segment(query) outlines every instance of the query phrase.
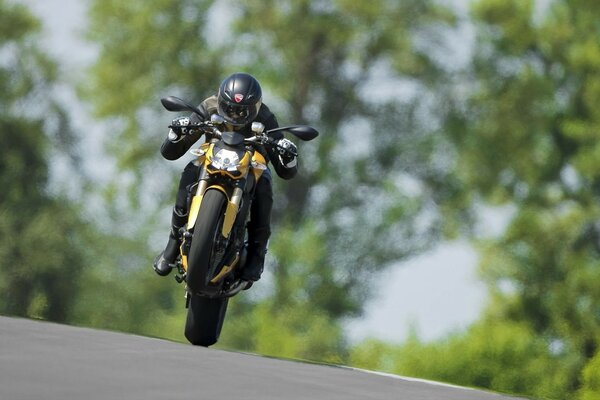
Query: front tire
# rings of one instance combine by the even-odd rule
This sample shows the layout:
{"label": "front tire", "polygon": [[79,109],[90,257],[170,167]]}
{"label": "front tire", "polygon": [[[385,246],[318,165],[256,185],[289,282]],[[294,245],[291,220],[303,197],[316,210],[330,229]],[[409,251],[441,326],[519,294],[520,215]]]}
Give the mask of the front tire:
{"label": "front tire", "polygon": [[217,242],[221,237],[220,229],[223,223],[227,199],[223,193],[218,190],[208,190],[204,195],[194,230],[191,247],[188,259],[187,284],[190,291],[194,294],[205,292],[215,272],[216,267],[220,260],[215,259],[216,257],[215,251]]}

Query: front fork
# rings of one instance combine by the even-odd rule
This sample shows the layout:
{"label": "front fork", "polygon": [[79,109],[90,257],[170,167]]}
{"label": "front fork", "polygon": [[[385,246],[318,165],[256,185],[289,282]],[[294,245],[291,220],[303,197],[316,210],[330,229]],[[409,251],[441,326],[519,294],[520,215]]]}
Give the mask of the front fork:
{"label": "front fork", "polygon": [[[179,274],[174,277],[178,283],[183,283],[186,279],[188,264],[187,258],[190,250],[193,232],[191,230],[196,224],[200,209],[203,197],[207,189],[212,187],[223,192],[228,199],[223,224],[221,235],[226,238],[230,236],[240,208],[244,194],[245,179],[237,182],[230,196],[222,186],[210,185],[208,181],[209,175],[203,170],[202,170],[199,182],[193,198],[189,207],[189,213],[188,222],[186,226],[180,230],[182,241],[180,249],[181,258],[177,265]],[[240,253],[230,256],[231,259],[225,263],[220,272],[211,282],[217,283],[225,278],[235,267],[239,260]]]}
{"label": "front fork", "polygon": [[[192,233],[189,227],[194,226],[198,213],[202,197],[208,186],[207,175],[203,167],[202,169],[200,178],[192,200],[188,200],[188,222],[184,227],[180,228],[179,235],[181,239],[180,254],[177,265],[178,274],[175,275],[175,280],[180,284],[186,281],[187,273],[187,257],[189,253],[191,245]],[[189,296],[186,290],[186,309],[189,303]]]}

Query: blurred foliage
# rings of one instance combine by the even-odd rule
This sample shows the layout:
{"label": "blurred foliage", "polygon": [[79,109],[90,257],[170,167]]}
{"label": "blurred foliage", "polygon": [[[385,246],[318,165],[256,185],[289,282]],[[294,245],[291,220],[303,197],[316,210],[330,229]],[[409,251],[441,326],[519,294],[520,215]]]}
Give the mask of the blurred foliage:
{"label": "blurred foliage", "polygon": [[[79,281],[84,265],[85,250],[79,235],[83,230],[76,206],[68,200],[50,195],[48,186],[50,157],[58,154],[53,150],[64,146],[56,144],[68,136],[64,131],[64,114],[47,94],[56,75],[55,64],[34,44],[40,33],[40,23],[22,6],[0,1],[0,89],[0,140],[3,144],[0,155],[0,229],[0,313],[40,318],[64,322],[69,320],[80,289]],[[38,112],[33,116],[26,111],[34,103]]]}
{"label": "blurred foliage", "polygon": [[415,334],[400,345],[387,344],[376,340],[368,340],[353,348],[349,358],[351,365],[367,369],[385,371],[406,376],[412,376],[471,387],[490,388],[504,393],[527,394],[540,398],[562,399],[566,398],[566,385],[569,380],[568,371],[563,370],[561,361],[549,351],[546,341],[537,335],[527,325],[510,322],[499,322],[483,319],[469,328],[466,332],[452,334],[444,339],[430,343],[422,343]]}
{"label": "blurred foliage", "polygon": [[107,147],[116,158],[118,165],[122,170],[135,172],[138,181],[143,176],[145,161],[155,155],[162,138],[156,131],[156,123],[161,120],[163,128],[170,122],[164,118],[158,119],[154,116],[160,108],[158,97],[167,95],[172,92],[191,99],[197,99],[215,90],[213,77],[220,73],[221,60],[219,51],[210,48],[204,37],[204,28],[207,22],[207,11],[214,1],[208,0],[196,1],[151,0],[142,2],[90,1],[88,37],[90,41],[101,46],[98,60],[89,71],[89,78],[82,86],[82,94],[93,101],[95,115],[100,118],[114,118],[118,123],[115,132],[107,140]]}
{"label": "blurred foliage", "polygon": [[[22,5],[0,0],[0,85],[3,94],[0,100],[0,139],[3,144],[0,154],[0,259],[0,313],[4,314],[137,332],[146,330],[151,333],[153,326],[147,317],[164,309],[164,288],[131,266],[147,263],[132,255],[146,252],[140,242],[127,237],[126,233],[115,235],[95,227],[92,202],[86,203],[87,196],[76,198],[63,192],[60,181],[88,186],[84,176],[79,176],[76,133],[72,130],[68,114],[54,97],[54,88],[60,77],[59,67],[40,49],[41,23]],[[69,176],[53,180],[52,164],[65,161],[69,168]]]}
{"label": "blurred foliage", "polygon": [[[383,93],[377,86],[413,79],[421,92],[427,92],[427,85],[437,69],[435,63],[415,42],[429,43],[437,39],[436,32],[424,29],[433,20],[439,25],[452,23],[453,19],[431,1],[378,1],[374,4],[339,1],[324,4],[312,1],[261,1],[235,4],[240,16],[234,22],[238,35],[235,40],[237,53],[249,52],[249,62],[243,68],[257,75],[277,100],[273,106],[282,121],[312,124],[320,130],[321,136],[313,142],[300,145],[300,171],[297,177],[287,182],[277,181],[274,219],[282,224],[274,230],[271,249],[275,259],[275,296],[287,303],[297,290],[335,320],[360,315],[364,303],[369,296],[370,282],[390,264],[423,250],[440,237],[445,224],[441,210],[442,200],[428,198],[432,181],[445,182],[446,169],[429,161],[435,145],[442,138],[431,133],[419,116],[421,98],[411,98],[399,92]],[[373,83],[372,78],[378,76],[380,70],[389,70],[389,82]],[[400,182],[399,175],[413,181],[418,190],[411,191]],[[316,246],[302,248],[308,233]],[[422,226],[424,213],[432,216],[429,224]],[[287,280],[300,283],[292,293]],[[389,64],[398,65],[398,72],[392,72]],[[295,254],[289,250],[295,247],[302,250]]]}
{"label": "blurred foliage", "polygon": [[[558,398],[576,398],[578,389],[587,382],[591,383],[589,362],[598,350],[600,335],[600,288],[597,278],[600,267],[599,183],[600,143],[597,106],[600,83],[600,37],[599,28],[600,6],[590,1],[552,1],[548,2],[480,0],[472,3],[471,14],[476,40],[472,63],[465,75],[464,94],[448,115],[447,132],[458,151],[456,174],[475,195],[492,204],[512,204],[516,209],[506,229],[499,237],[479,242],[481,258],[481,274],[490,287],[492,296],[485,321],[509,321],[526,328],[537,338],[544,341],[554,360],[562,375],[553,385],[543,380],[538,383],[554,390],[543,392],[534,381],[518,389],[521,393]],[[502,384],[490,382],[492,388],[503,389]],[[544,359],[532,353],[533,358]]]}
{"label": "blurred foliage", "polygon": [[600,351],[595,357],[590,360],[586,366],[583,371],[583,382],[582,386],[580,390],[578,399],[583,400],[592,400],[596,399],[600,397]]}

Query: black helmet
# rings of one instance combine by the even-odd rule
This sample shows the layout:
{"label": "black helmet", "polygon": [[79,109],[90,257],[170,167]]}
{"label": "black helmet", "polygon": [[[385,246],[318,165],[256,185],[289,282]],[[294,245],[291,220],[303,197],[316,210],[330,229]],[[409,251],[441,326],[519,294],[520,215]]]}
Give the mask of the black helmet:
{"label": "black helmet", "polygon": [[224,79],[220,86],[218,94],[218,113],[230,124],[236,126],[242,126],[247,124],[255,119],[262,104],[262,92],[259,82],[252,76],[245,73],[235,73]]}

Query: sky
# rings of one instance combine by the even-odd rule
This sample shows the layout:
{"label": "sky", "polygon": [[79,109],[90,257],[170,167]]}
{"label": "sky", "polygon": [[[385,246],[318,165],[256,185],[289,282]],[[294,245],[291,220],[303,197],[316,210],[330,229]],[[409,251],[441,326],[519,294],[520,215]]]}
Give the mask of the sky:
{"label": "sky", "polygon": [[[467,242],[458,241],[441,244],[429,252],[392,267],[381,277],[372,300],[368,304],[363,318],[350,322],[347,326],[349,336],[352,341],[358,341],[367,337],[373,337],[392,342],[401,343],[411,330],[416,331],[422,340],[435,340],[455,331],[464,329],[478,317],[486,302],[487,294],[485,287],[476,276],[477,254]],[[76,95],[69,85],[81,77],[86,66],[93,61],[97,54],[93,46],[82,39],[81,35],[85,28],[85,2],[78,0],[20,0],[42,19],[46,31],[44,39],[48,52],[60,61],[62,77],[65,81],[62,96],[69,105],[68,109],[79,114],[74,123],[75,127],[87,119],[86,110],[78,103]],[[488,235],[500,229],[507,213],[487,209],[484,213],[484,225],[489,227]]]}

